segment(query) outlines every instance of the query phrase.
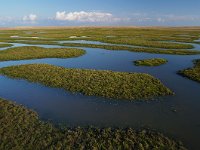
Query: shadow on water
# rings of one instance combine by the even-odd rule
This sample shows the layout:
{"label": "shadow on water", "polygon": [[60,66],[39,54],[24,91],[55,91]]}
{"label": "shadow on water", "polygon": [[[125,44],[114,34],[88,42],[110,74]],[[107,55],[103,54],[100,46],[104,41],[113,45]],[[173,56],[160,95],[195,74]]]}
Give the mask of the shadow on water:
{"label": "shadow on water", "polygon": [[[10,79],[0,75],[0,97],[10,99],[15,101],[37,111],[42,119],[46,120],[50,120],[56,123],[67,123],[67,125],[86,125],[124,127],[147,127],[157,130],[181,140],[193,149],[198,149],[200,145],[199,141],[200,137],[200,119],[197,114],[200,114],[200,84],[182,77],[176,74],[177,71],[192,66],[192,60],[195,59],[200,58],[198,55],[192,56],[185,56],[153,54],[128,52],[129,51],[112,51],[100,49],[84,48],[87,52],[87,54],[78,58],[60,59],[40,59],[32,60],[14,61],[0,62],[0,67],[22,64],[39,63],[46,63],[69,68],[80,68],[104,70],[108,70],[130,72],[139,72],[148,73],[160,79],[163,83],[174,91],[177,95],[158,98],[154,101],[145,102],[143,101],[131,102],[123,100],[113,100],[105,99],[100,97],[84,96],[80,94],[73,94],[57,88],[49,88],[39,84],[26,82],[28,81]],[[155,58],[153,57],[165,58],[169,61],[167,64],[157,67],[142,67],[134,66],[132,61],[140,59]],[[43,47],[59,47],[47,45]],[[18,46],[23,46],[19,44]]]}

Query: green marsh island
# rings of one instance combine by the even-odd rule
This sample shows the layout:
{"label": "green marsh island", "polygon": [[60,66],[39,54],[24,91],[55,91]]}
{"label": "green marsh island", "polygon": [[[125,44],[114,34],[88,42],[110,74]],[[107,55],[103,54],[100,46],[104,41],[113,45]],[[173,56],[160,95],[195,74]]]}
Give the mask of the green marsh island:
{"label": "green marsh island", "polygon": [[9,47],[13,46],[14,45],[10,44],[5,43],[7,44],[0,43],[0,48]]}
{"label": "green marsh island", "polygon": [[46,48],[31,46],[25,46],[23,47],[19,47],[11,48],[1,51],[0,52],[0,61],[18,60],[34,59],[49,58],[64,58],[77,57],[85,54],[85,51],[80,49],[68,48]]}
{"label": "green marsh island", "polygon": [[13,66],[5,68],[0,68],[0,74],[5,75],[9,77],[28,80],[28,81],[40,83],[46,85],[46,86],[62,88],[72,92],[79,92],[88,95],[102,96],[108,98],[122,99],[126,99],[130,100],[146,98],[147,99],[157,96],[171,95],[174,93],[162,84],[159,80],[147,74],[137,73],[129,73],[106,71],[87,70],[81,69],[69,69],[50,65],[46,64],[28,64],[30,65]]}
{"label": "green marsh island", "polygon": [[192,68],[185,69],[178,72],[178,74],[179,74],[190,79],[195,81],[200,82],[200,59],[192,61],[194,62],[194,67]]}
{"label": "green marsh island", "polygon": [[159,66],[167,63],[168,61],[168,60],[161,58],[155,58],[151,59],[139,60],[134,61],[134,64],[137,66]]}
{"label": "green marsh island", "polygon": [[[200,54],[200,52],[195,50],[178,49],[169,49],[163,50],[158,48],[144,47],[143,46],[139,47],[131,47],[131,45],[129,46],[112,45],[106,45],[100,44],[102,45],[94,44],[78,43],[64,43],[59,45],[64,46],[81,47],[98,48],[100,48],[108,50],[126,50],[132,52],[143,52],[147,53],[162,54],[179,55],[193,55]],[[107,42],[109,41],[104,41]]]}
{"label": "green marsh island", "polygon": [[146,149],[163,149],[184,150],[186,149],[181,142],[177,142],[164,136],[160,133],[155,132],[146,130],[137,131],[130,128],[124,129],[100,128],[88,127],[83,128],[79,127],[75,128],[63,128],[63,129],[56,127],[50,123],[46,122],[40,120],[37,113],[22,106],[9,101],[8,100],[0,99],[0,121],[1,125],[0,132],[1,137],[0,140],[0,149],[106,149],[137,149],[141,150]]}

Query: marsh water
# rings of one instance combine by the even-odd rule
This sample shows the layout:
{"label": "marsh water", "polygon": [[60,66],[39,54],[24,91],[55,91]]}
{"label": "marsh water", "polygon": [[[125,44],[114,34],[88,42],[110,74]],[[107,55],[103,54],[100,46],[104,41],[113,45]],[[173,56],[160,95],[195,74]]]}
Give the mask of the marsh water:
{"label": "marsh water", "polygon": [[[192,60],[200,58],[200,55],[185,56],[177,55],[170,55],[142,53],[138,53],[126,51],[112,51],[95,48],[83,48],[88,53],[78,58],[58,59],[53,58],[49,59],[23,60],[21,61],[10,61],[0,62],[0,67],[3,67],[22,64],[41,63],[51,64],[68,68],[78,68],[104,70],[109,70],[127,72],[141,72],[150,74],[161,80],[165,85],[175,92],[175,96],[160,97],[150,101],[141,101],[143,100],[133,101],[108,99],[92,96],[85,96],[78,93],[73,94],[62,89],[46,87],[40,84],[32,83],[22,80],[11,79],[4,76],[0,76],[0,97],[16,101],[17,104],[22,104],[38,112],[41,119],[51,121],[55,123],[63,123],[69,126],[86,126],[90,125],[102,127],[122,127],[149,128],[163,133],[166,135],[174,138],[183,141],[185,145],[191,149],[199,149],[200,145],[199,141],[200,137],[200,84],[181,76],[177,75],[177,71],[193,66]],[[165,58],[169,61],[167,64],[156,67],[142,67],[134,66],[133,61],[139,59],[156,58],[154,57]],[[37,46],[50,47],[58,47],[60,46],[41,45]],[[28,44],[14,44],[14,46],[25,46]],[[0,50],[6,49],[5,48],[1,48]]]}

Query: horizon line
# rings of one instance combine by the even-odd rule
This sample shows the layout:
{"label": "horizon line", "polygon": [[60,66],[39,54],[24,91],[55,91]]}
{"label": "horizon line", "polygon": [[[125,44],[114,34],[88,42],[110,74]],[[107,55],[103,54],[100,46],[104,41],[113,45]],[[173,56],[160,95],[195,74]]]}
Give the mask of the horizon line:
{"label": "horizon line", "polygon": [[114,26],[110,26],[102,25],[103,26],[99,25],[95,26],[94,25],[92,26],[22,26],[6,27],[0,27],[0,30],[5,30],[20,29],[53,29],[58,28],[56,29],[69,28],[200,28],[200,25],[196,26],[197,25],[191,26],[183,26],[185,25],[181,26],[125,26],[121,25],[117,26],[118,25]]}

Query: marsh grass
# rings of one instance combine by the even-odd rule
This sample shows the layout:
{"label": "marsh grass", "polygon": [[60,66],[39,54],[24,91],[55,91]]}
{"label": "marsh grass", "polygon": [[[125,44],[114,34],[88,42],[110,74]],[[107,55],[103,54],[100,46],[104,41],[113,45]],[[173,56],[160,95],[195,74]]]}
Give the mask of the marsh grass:
{"label": "marsh grass", "polygon": [[195,81],[200,82],[200,59],[196,60],[194,60],[194,67],[193,68],[189,68],[184,70],[179,71],[178,74],[179,74],[190,79]]}
{"label": "marsh grass", "polygon": [[34,59],[47,58],[66,58],[77,57],[85,54],[85,51],[80,49],[66,48],[46,48],[31,46],[25,46],[23,47],[19,47],[11,48],[1,51],[0,52],[0,61],[18,60]]}
{"label": "marsh grass", "polygon": [[15,150],[24,149],[84,149],[97,149],[101,150],[114,149],[134,149],[141,150],[164,149],[181,150],[185,150],[185,149],[181,142],[177,142],[167,137],[160,133],[156,133],[155,131],[145,130],[139,130],[137,131],[131,128],[123,129],[110,128],[80,127],[74,127],[72,128],[66,127],[62,129],[54,126],[53,124],[39,120],[38,114],[37,113],[22,106],[14,103],[10,101],[6,100],[0,98],[0,124],[1,122],[0,131],[0,149],[4,150],[9,149],[17,149]]}
{"label": "marsh grass", "polygon": [[[52,38],[47,40],[48,39],[43,40],[45,39],[22,39],[25,41],[22,43],[27,44],[40,44],[40,42],[43,43],[52,44],[56,44],[55,40],[56,41],[69,40],[83,40],[98,41],[113,44],[126,44],[134,46],[141,46],[149,48],[156,48],[173,49],[190,49],[194,48],[193,46],[189,44],[185,44],[173,43],[162,41],[146,40],[142,38],[136,38],[138,39],[132,38],[123,38],[117,37],[110,39],[111,38],[102,37],[104,38],[92,37],[88,38],[77,38],[73,39],[69,38],[62,38],[56,39]],[[22,40],[21,38],[20,40]]]}
{"label": "marsh grass", "polygon": [[154,59],[150,59],[138,60],[134,61],[134,64],[137,66],[159,66],[167,63],[168,61],[168,60],[161,58],[152,58]]}
{"label": "marsh grass", "polygon": [[28,65],[13,66],[0,69],[0,74],[5,75],[9,77],[23,79],[33,82],[37,82],[46,85],[46,86],[62,88],[69,91],[74,92],[79,92],[85,95],[89,95],[100,96],[108,98],[120,99],[135,100],[143,99],[148,100],[153,97],[158,96],[171,95],[174,93],[162,84],[159,80],[147,74],[139,73],[127,73],[123,72],[103,71],[92,70],[80,69],[68,69],[51,65],[45,64],[30,64]]}
{"label": "marsh grass", "polygon": [[10,44],[4,43],[6,44],[2,43],[4,44],[0,43],[0,48],[9,47],[10,47],[14,45]]}
{"label": "marsh grass", "polygon": [[27,40],[16,40],[12,42],[15,43],[20,43],[24,44],[37,45],[58,45],[60,44],[54,41],[50,41],[40,40],[29,40],[25,39]]}
{"label": "marsh grass", "polygon": [[[3,42],[18,43],[26,44],[37,45],[56,45],[61,46],[78,47],[83,47],[96,48],[100,48],[108,50],[127,50],[133,52],[140,52],[153,53],[162,54],[179,55],[193,55],[200,54],[200,51],[193,50],[181,49],[161,49],[157,48],[139,47],[135,47],[115,45],[111,45],[95,44],[77,43],[65,43],[59,44],[59,43],[55,41],[51,41],[50,39],[46,41],[42,40],[35,39],[33,40],[29,40],[25,39],[27,40],[7,40]],[[57,40],[59,39],[55,39],[53,40]],[[63,40],[65,39],[61,39],[59,40]],[[70,39],[66,39],[64,40],[68,40]],[[97,38],[96,41],[98,41]],[[87,38],[86,40],[88,40]],[[115,44],[117,44],[116,42]]]}
{"label": "marsh grass", "polygon": [[[172,41],[183,42],[188,43],[188,42],[192,43],[199,39],[200,28],[143,28],[129,28],[125,27],[117,28],[107,28],[81,27],[83,28],[79,28],[47,29],[42,29],[22,30],[24,29],[16,30],[2,31],[0,35],[0,41],[13,40],[28,40],[22,37],[38,37],[38,39],[29,39],[32,41],[37,41],[44,40],[48,43],[47,41],[51,41],[53,45],[53,41],[68,40],[73,40],[73,38],[68,38],[72,36],[80,37],[82,38],[75,38],[74,40],[82,39],[83,40],[99,41],[104,42],[118,44],[126,44],[135,45],[154,48],[177,49],[190,49],[194,47],[189,44],[181,44],[165,42],[163,41]],[[16,35],[20,37],[15,39],[9,37]],[[110,35],[112,35],[112,38],[109,38]]]}
{"label": "marsh grass", "polygon": [[192,45],[188,44],[184,44],[172,43],[159,41],[149,40],[142,38],[115,38],[111,39],[105,38],[104,39],[100,39],[97,41],[108,42],[106,43],[121,44],[126,44],[130,45],[141,46],[155,48],[174,49],[190,49],[194,48]]}
{"label": "marsh grass", "polygon": [[127,46],[108,45],[96,44],[91,44],[75,43],[62,43],[64,44],[60,44],[60,46],[64,46],[77,47],[84,47],[95,48],[99,48],[109,50],[126,50],[132,52],[139,52],[152,53],[161,54],[178,55],[195,55],[200,54],[200,51],[192,50],[164,50],[160,49],[144,48],[146,47],[142,48],[139,48]]}
{"label": "marsh grass", "polygon": [[140,52],[153,53],[162,54],[179,55],[193,55],[200,54],[200,51],[192,50],[185,50],[177,49],[179,50],[173,49],[175,50],[169,49],[162,49],[154,48],[156,49],[144,47],[132,47],[128,46],[112,45],[95,44],[77,43],[67,43],[59,44],[59,43],[55,41],[31,40],[21,40],[23,41],[15,40],[8,40],[5,42],[16,43],[28,44],[35,45],[56,45],[61,46],[78,47],[83,47],[96,48],[100,48],[108,50],[127,50],[133,52]]}

